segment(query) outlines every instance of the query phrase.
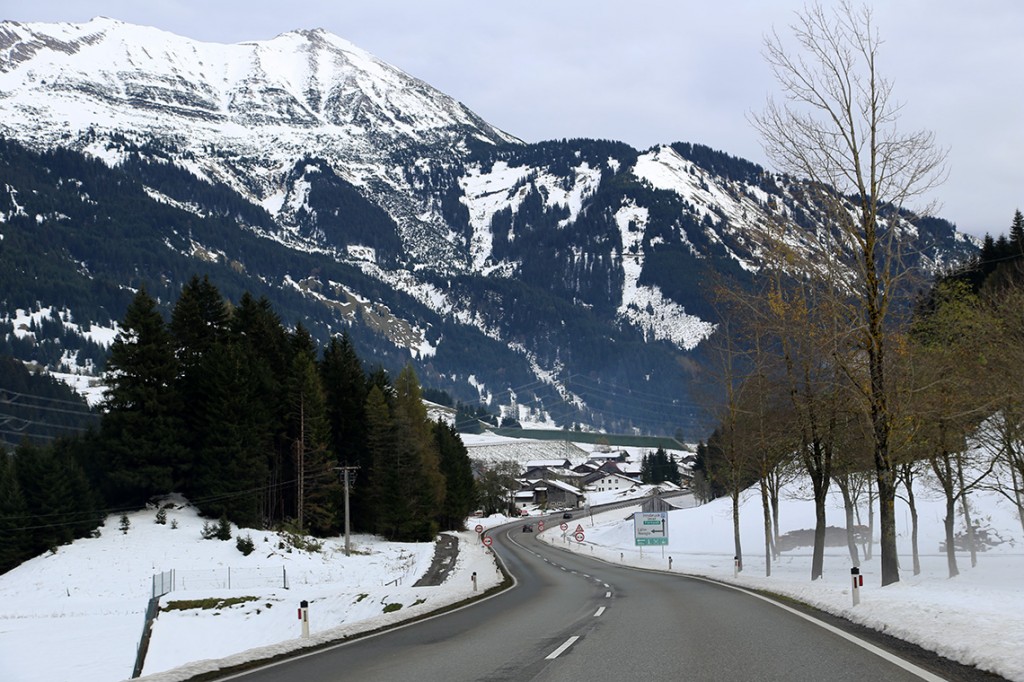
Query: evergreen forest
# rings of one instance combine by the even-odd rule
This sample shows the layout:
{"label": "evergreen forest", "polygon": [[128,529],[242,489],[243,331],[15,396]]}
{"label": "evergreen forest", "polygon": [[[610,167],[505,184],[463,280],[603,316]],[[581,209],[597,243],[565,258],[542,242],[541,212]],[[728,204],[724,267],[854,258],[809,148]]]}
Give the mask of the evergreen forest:
{"label": "evergreen forest", "polygon": [[[320,348],[302,324],[288,330],[267,299],[245,293],[233,307],[207,277],[191,277],[166,320],[154,298],[141,287],[129,305],[106,362],[106,394],[98,414],[63,397],[44,402],[69,408],[64,416],[87,420],[73,437],[22,440],[15,446],[4,446],[0,460],[0,573],[29,558],[96,531],[108,514],[135,509],[170,493],[181,493],[206,516],[248,527],[277,528],[319,536],[338,535],[344,527],[344,467],[350,472],[350,528],[399,541],[431,541],[438,531],[460,529],[477,502],[468,453],[453,425],[429,419],[416,373],[408,365],[394,377],[380,367],[367,370],[346,334],[335,336]],[[7,401],[30,391],[4,391]]]}

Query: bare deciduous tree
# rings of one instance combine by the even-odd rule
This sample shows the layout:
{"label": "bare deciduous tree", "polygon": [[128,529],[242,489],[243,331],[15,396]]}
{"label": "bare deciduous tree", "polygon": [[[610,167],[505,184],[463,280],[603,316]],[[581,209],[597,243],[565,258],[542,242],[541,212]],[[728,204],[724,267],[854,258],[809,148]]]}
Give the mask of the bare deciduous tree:
{"label": "bare deciduous tree", "polygon": [[871,439],[880,506],[880,538],[882,586],[899,581],[894,508],[897,469],[888,445],[893,423],[889,404],[890,386],[885,377],[886,328],[899,276],[906,270],[901,266],[899,208],[936,185],[944,178],[945,151],[936,148],[931,132],[902,133],[898,128],[900,105],[892,98],[892,83],[883,77],[877,67],[881,44],[869,10],[843,2],[831,13],[815,4],[799,15],[791,31],[799,50],[791,52],[776,32],[765,40],[765,54],[787,102],[781,105],[770,98],[763,113],[752,118],[762,137],[767,155],[781,171],[809,179],[811,188],[820,189],[820,204],[830,207],[827,228],[837,236],[827,244],[851,256],[854,275],[848,282],[847,310],[850,341],[865,357],[863,377],[850,371],[870,419]]}

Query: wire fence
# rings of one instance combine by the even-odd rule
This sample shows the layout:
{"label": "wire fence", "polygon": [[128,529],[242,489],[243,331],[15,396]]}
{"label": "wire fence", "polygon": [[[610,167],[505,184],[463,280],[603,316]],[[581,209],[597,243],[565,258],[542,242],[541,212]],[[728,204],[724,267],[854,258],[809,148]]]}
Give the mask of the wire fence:
{"label": "wire fence", "polygon": [[261,567],[239,568],[224,567],[213,569],[190,569],[184,570],[174,569],[154,575],[152,579],[152,597],[158,597],[173,591],[187,591],[221,589],[245,589],[261,587],[274,587],[289,588],[289,577],[285,567]]}

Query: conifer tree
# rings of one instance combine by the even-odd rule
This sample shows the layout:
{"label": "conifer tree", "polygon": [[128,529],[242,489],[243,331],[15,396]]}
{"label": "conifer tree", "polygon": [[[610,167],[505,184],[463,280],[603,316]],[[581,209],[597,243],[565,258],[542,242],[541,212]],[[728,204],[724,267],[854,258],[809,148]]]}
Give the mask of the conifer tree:
{"label": "conifer tree", "polygon": [[273,445],[268,408],[259,397],[259,382],[250,365],[250,358],[239,345],[225,344],[211,348],[208,354],[209,367],[196,386],[205,394],[206,407],[197,417],[197,427],[202,433],[202,453],[196,459],[191,489],[196,497],[194,501],[204,514],[213,517],[227,516],[240,526],[259,527],[265,519],[263,489],[268,477],[268,466]]}
{"label": "conifer tree", "polygon": [[171,340],[155,302],[142,287],[129,305],[120,332],[112,345],[106,371],[105,415],[101,425],[107,469],[106,492],[107,501],[116,504],[142,504],[152,496],[172,492],[175,485],[174,472],[183,458],[183,449],[179,440],[182,430],[179,401],[176,389],[177,365]]}
{"label": "conifer tree", "polygon": [[437,419],[433,424],[435,442],[440,458],[440,469],[445,481],[445,494],[441,512],[438,517],[441,530],[465,530],[465,520],[476,506],[476,491],[470,459],[466,448],[455,427]]}
{"label": "conifer tree", "polygon": [[169,330],[174,343],[179,372],[177,386],[182,410],[181,419],[184,428],[182,440],[190,459],[180,463],[175,479],[182,482],[182,491],[190,496],[191,470],[194,460],[206,457],[205,437],[212,434],[202,427],[211,408],[208,376],[217,370],[212,359],[215,350],[227,342],[229,315],[223,299],[208,277],[193,276],[183,288],[171,315]]}
{"label": "conifer tree", "polygon": [[261,514],[269,523],[279,522],[295,511],[286,504],[292,487],[284,483],[293,480],[291,473],[291,459],[295,442],[289,439],[285,428],[288,412],[285,379],[289,374],[289,336],[267,298],[256,299],[246,291],[233,311],[230,322],[231,342],[245,367],[253,394],[251,405],[255,418],[264,426],[266,462],[263,469],[266,473],[263,498],[260,504]]}
{"label": "conifer tree", "polygon": [[421,541],[432,540],[437,533],[437,525],[434,520],[442,508],[445,492],[445,482],[440,470],[439,456],[417,377],[411,365],[406,365],[395,380],[395,401],[394,418],[396,429],[396,447],[406,453],[407,469],[401,478],[403,497],[411,512],[407,539]]}
{"label": "conifer tree", "polygon": [[1010,244],[1015,254],[1024,254],[1024,216],[1018,208],[1015,212],[1011,226],[1010,233]]}
{"label": "conifer tree", "polygon": [[15,459],[0,446],[0,575],[14,567],[32,555],[30,551],[31,546],[28,529],[30,526],[28,508],[15,471]]}
{"label": "conifer tree", "polygon": [[331,433],[331,449],[340,465],[358,467],[350,493],[350,524],[354,528],[371,532],[368,497],[365,482],[372,467],[372,459],[366,445],[366,421],[365,412],[368,387],[366,374],[347,333],[331,338],[324,353],[320,371],[325,393],[327,414]]}
{"label": "conifer tree", "polygon": [[402,515],[405,511],[398,498],[398,479],[401,474],[403,459],[395,444],[395,437],[388,398],[381,386],[373,385],[368,392],[365,409],[367,434],[367,451],[372,459],[372,465],[366,473],[365,489],[369,518],[365,519],[377,534],[392,539],[398,535]]}
{"label": "conifer tree", "polygon": [[315,362],[315,345],[305,328],[300,325],[292,336],[293,356],[289,387],[289,402],[291,409],[289,431],[295,444],[294,459],[296,487],[296,516],[300,529],[308,528],[315,534],[323,534],[337,530],[337,518],[339,483],[334,467],[336,463],[329,451],[330,431],[323,389]]}
{"label": "conifer tree", "polygon": [[96,525],[91,502],[92,498],[82,470],[64,448],[44,447],[24,442],[15,449],[15,468],[18,484],[30,516],[26,521],[25,526],[32,529],[29,535],[32,554],[68,543]]}

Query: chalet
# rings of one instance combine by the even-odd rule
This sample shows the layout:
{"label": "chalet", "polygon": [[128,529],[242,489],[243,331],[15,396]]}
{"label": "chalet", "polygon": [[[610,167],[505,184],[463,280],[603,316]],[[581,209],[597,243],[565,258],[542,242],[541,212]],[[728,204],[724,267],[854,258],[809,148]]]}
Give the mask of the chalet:
{"label": "chalet", "polygon": [[618,473],[600,472],[593,474],[598,477],[590,481],[587,485],[587,489],[596,492],[602,492],[626,490],[641,485],[641,481]]}
{"label": "chalet", "polygon": [[588,461],[575,466],[572,470],[577,473],[584,475],[590,474],[599,469],[599,466],[595,463],[591,461]]}
{"label": "chalet", "polygon": [[591,453],[590,457],[590,461],[597,463],[599,465],[608,462],[628,462],[628,453],[624,451],[620,451],[618,452],[601,453],[599,452]]}
{"label": "chalet", "polygon": [[517,507],[520,493],[530,493],[532,504],[549,509],[566,507],[575,508],[581,506],[586,496],[580,489],[558,480],[550,479],[530,482],[528,487],[516,494]]}

